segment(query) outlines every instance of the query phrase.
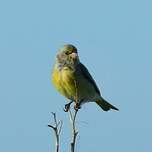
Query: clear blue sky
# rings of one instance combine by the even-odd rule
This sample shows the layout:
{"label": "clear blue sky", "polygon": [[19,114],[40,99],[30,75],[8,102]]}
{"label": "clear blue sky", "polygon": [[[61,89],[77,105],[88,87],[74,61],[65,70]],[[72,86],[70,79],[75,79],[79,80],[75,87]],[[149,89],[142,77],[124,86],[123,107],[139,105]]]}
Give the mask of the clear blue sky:
{"label": "clear blue sky", "polygon": [[87,104],[83,106],[79,113],[77,122],[79,131],[77,146],[77,152],[123,152],[135,152],[152,151],[151,140],[152,142],[152,120],[151,122],[152,111],[152,21],[151,17],[152,13],[152,2],[147,0],[129,0],[125,1],[119,0],[110,0],[106,1],[96,0],[79,0],[75,1],[71,0],[42,0],[44,1],[36,0],[6,0],[0,2],[0,122],[0,151],[3,152],[48,152],[53,151],[53,143],[52,132],[47,128],[47,124],[52,121],[51,112],[57,112],[58,116],[64,121],[63,131],[61,135],[62,140],[61,143],[62,152],[67,152],[69,137],[69,131],[68,116],[62,109],[67,100],[59,94],[50,83],[50,73],[56,51],[59,47],[66,43],[72,43],[78,48],[81,61],[86,65],[98,84],[104,98],[119,108],[120,112],[111,111],[109,112],[102,112],[99,107],[92,103]]}

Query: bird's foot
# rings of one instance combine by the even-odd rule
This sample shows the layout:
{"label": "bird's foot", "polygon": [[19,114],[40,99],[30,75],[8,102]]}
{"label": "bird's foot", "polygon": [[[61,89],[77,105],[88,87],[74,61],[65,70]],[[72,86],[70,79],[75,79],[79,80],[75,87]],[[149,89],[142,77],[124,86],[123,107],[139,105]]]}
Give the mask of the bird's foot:
{"label": "bird's foot", "polygon": [[74,108],[77,112],[80,108],[81,110],[81,107],[79,103],[77,101],[74,106]]}
{"label": "bird's foot", "polygon": [[70,107],[70,106],[73,101],[72,101],[67,104],[65,104],[64,111],[67,112],[69,111]]}

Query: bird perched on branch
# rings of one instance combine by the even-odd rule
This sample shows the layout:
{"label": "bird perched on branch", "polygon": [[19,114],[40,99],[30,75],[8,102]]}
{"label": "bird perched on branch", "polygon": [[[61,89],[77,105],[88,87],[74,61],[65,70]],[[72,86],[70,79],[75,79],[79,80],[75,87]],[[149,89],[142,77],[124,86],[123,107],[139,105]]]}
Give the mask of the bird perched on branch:
{"label": "bird perched on branch", "polygon": [[[70,44],[66,44],[58,50],[55,63],[53,67],[52,74],[52,81],[57,90],[64,96],[70,100],[75,102],[75,110],[79,109],[82,104],[90,101],[94,102],[98,105],[105,111],[107,111],[111,109],[118,110],[116,107],[109,103],[104,99],[103,99],[97,86],[94,80],[87,69],[80,61],[78,55],[77,48],[74,46]],[[68,111],[70,107],[71,102],[69,102],[69,103],[65,105],[65,111]]]}

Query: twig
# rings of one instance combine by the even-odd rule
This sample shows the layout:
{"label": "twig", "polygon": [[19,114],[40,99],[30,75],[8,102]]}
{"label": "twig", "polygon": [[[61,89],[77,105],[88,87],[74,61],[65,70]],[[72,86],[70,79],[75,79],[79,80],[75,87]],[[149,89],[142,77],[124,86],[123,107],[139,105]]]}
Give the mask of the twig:
{"label": "twig", "polygon": [[61,120],[57,121],[56,114],[57,113],[53,113],[52,111],[52,113],[54,120],[54,125],[50,125],[49,123],[48,127],[52,128],[54,132],[55,136],[55,152],[59,152],[59,137],[60,135],[63,122]]}
{"label": "twig", "polygon": [[[69,115],[71,126],[71,132],[72,134],[70,147],[71,151],[72,152],[76,151],[75,150],[76,138],[78,134],[78,132],[76,128],[76,118],[78,110],[79,109],[75,109],[75,110],[72,114],[72,112],[69,108]],[[74,81],[76,90],[76,96],[75,101],[77,105],[78,103],[78,96],[77,85],[76,81]]]}
{"label": "twig", "polygon": [[78,134],[78,132],[76,128],[75,121],[76,123],[76,118],[78,110],[75,110],[72,114],[71,110],[69,110],[69,114],[71,126],[72,135],[71,142],[70,146],[71,152],[74,152],[75,148],[76,138]]}

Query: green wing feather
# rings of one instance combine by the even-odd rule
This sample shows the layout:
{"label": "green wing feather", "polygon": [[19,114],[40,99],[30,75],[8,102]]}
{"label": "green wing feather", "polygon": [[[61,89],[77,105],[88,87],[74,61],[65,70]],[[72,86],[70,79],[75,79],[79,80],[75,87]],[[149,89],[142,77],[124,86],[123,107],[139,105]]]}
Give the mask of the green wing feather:
{"label": "green wing feather", "polygon": [[94,80],[86,67],[81,63],[78,64],[78,69],[79,67],[84,77],[93,85],[96,92],[100,95],[100,92],[97,86],[95,81]]}

